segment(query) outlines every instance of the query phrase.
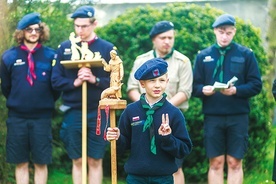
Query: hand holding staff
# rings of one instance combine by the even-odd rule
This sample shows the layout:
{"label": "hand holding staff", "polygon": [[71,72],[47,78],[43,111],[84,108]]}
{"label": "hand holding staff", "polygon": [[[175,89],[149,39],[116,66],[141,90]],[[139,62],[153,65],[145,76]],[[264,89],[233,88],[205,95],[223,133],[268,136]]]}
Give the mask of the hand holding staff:
{"label": "hand holding staff", "polygon": [[113,127],[115,128],[108,127],[107,131],[106,138],[108,141],[117,140],[118,140],[118,139],[120,135],[120,131],[118,127]]}

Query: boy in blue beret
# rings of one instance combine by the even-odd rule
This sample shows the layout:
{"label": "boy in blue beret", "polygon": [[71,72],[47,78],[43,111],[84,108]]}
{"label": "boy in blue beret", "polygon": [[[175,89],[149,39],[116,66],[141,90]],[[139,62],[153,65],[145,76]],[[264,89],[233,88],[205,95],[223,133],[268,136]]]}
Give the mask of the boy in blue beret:
{"label": "boy in blue beret", "polygon": [[111,128],[109,126],[107,133],[107,140],[112,141],[117,140],[118,153],[121,154],[126,150],[130,150],[130,155],[124,167],[127,176],[126,180],[128,184],[139,183],[143,183],[147,184],[154,183],[170,184],[174,183],[173,174],[179,169],[175,162],[175,158],[183,158],[191,152],[192,144],[185,124],[185,119],[181,111],[167,100],[167,96],[165,92],[168,82],[168,76],[167,71],[168,65],[166,61],[160,58],[154,58],[147,61],[138,68],[134,75],[146,92],[141,95],[139,100],[128,105],[121,115],[119,122],[119,127]]}
{"label": "boy in blue beret", "polygon": [[[189,108],[188,100],[190,99],[192,91],[192,85],[193,79],[192,68],[190,60],[188,57],[178,51],[174,48],[175,36],[174,24],[171,21],[163,20],[156,23],[152,28],[149,34],[151,40],[153,45],[153,49],[143,54],[138,56],[135,60],[131,71],[128,79],[127,88],[128,97],[133,101],[139,100],[140,95],[145,92],[145,89],[141,87],[140,83],[134,78],[134,73],[142,64],[148,60],[155,58],[163,58],[167,62],[168,66],[168,75],[170,79],[167,86],[166,90],[167,98],[171,103],[179,108],[184,112]],[[175,159],[178,166],[178,171],[174,175],[174,180],[175,184],[184,184],[185,180],[183,171],[182,166],[185,159]]]}
{"label": "boy in blue beret", "polygon": [[16,183],[29,183],[29,166],[30,162],[34,163],[34,183],[47,184],[48,171],[47,164],[52,163],[52,139],[51,120],[55,106],[55,101],[59,96],[59,92],[53,90],[51,83],[52,60],[54,59],[55,51],[51,48],[42,45],[42,43],[48,40],[50,32],[48,26],[42,21],[39,13],[34,12],[26,15],[18,22],[17,27],[14,33],[14,39],[18,44],[18,46],[13,47],[4,52],[1,59],[1,86],[2,92],[6,99],[6,105],[8,109],[7,128],[6,155],[6,162],[16,164],[15,171]]}
{"label": "boy in blue beret", "polygon": [[[71,60],[73,51],[70,40],[67,40],[62,42],[57,50],[56,64],[53,69],[52,80],[53,87],[57,90],[62,91],[62,98],[63,104],[61,109],[64,111],[64,115],[60,135],[69,156],[72,161],[72,167],[73,183],[81,183],[82,179],[82,164],[88,164],[88,177],[89,183],[101,184],[103,174],[102,161],[104,156],[106,145],[109,142],[103,139],[105,123],[97,123],[97,117],[98,107],[102,92],[110,86],[110,72],[104,71],[103,67],[84,67],[77,69],[66,69],[59,61],[67,60]],[[82,42],[86,42],[88,45],[88,49],[94,53],[99,52],[102,58],[107,62],[111,60],[110,51],[113,50],[114,45],[111,43],[98,37],[95,31],[98,22],[95,17],[95,9],[91,6],[79,6],[71,16],[74,23],[75,35],[78,37],[75,39],[81,41],[75,44],[81,48]],[[82,163],[82,88],[81,86],[85,80],[87,84],[87,132],[88,136],[87,145],[87,163]],[[96,130],[102,130],[99,132],[96,133]]]}
{"label": "boy in blue beret", "polygon": [[[203,103],[204,123],[204,140],[206,152],[209,159],[208,183],[224,183],[224,165],[227,164],[227,183],[243,183],[243,177],[242,160],[248,148],[248,131],[249,121],[248,115],[250,111],[249,100],[252,97],[260,93],[262,88],[262,83],[259,68],[254,53],[249,49],[233,41],[236,31],[236,22],[234,16],[227,14],[223,14],[216,19],[212,25],[216,39],[216,43],[209,47],[203,50],[197,55],[194,68],[193,96],[201,98]],[[239,79],[235,84],[231,84],[228,89],[214,90],[213,84],[217,81],[226,83],[235,76]]]}

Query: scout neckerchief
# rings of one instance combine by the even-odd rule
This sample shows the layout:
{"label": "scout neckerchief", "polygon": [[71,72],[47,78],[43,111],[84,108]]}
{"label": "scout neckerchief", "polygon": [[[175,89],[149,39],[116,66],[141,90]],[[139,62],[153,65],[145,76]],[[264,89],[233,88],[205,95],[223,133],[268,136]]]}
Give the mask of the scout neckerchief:
{"label": "scout neckerchief", "polygon": [[154,130],[153,115],[155,111],[156,110],[161,107],[162,107],[166,99],[167,94],[163,93],[163,96],[161,100],[156,103],[151,107],[146,101],[145,96],[145,94],[142,94],[140,97],[140,99],[142,106],[146,111],[146,113],[147,117],[143,127],[143,132],[145,132],[149,127],[150,129],[150,136],[151,144],[150,148],[152,153],[156,155],[156,150],[155,139]]}
{"label": "scout neckerchief", "polygon": [[[166,56],[162,57],[162,59],[166,60],[166,59],[170,58],[173,55],[173,52],[174,52],[174,48],[172,48],[171,52],[169,53]],[[156,51],[155,50],[153,51],[154,58],[157,58]],[[161,58],[161,57],[160,58]]]}
{"label": "scout neckerchief", "polygon": [[28,67],[27,78],[26,78],[30,85],[33,86],[33,83],[36,78],[35,70],[35,66],[33,58],[33,53],[39,49],[42,46],[39,42],[33,50],[29,50],[26,45],[21,45],[20,48],[25,51],[27,51],[28,55],[27,57],[28,61]]}
{"label": "scout neckerchief", "polygon": [[220,56],[217,62],[216,67],[213,73],[213,78],[215,79],[216,76],[218,76],[220,82],[223,82],[223,64],[225,55],[227,51],[231,48],[231,44],[226,47],[220,47],[216,42],[215,47],[219,50]]}
{"label": "scout neckerchief", "polygon": [[87,42],[88,44],[89,45],[90,45],[95,42],[98,38],[97,35],[93,38],[93,39]]}

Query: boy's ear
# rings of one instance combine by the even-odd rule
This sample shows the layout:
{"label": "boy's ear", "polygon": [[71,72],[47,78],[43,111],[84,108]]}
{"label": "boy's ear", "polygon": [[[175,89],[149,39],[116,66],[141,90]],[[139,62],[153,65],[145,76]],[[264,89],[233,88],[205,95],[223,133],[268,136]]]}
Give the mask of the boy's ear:
{"label": "boy's ear", "polygon": [[142,88],[145,88],[145,81],[143,80],[139,80],[139,82]]}

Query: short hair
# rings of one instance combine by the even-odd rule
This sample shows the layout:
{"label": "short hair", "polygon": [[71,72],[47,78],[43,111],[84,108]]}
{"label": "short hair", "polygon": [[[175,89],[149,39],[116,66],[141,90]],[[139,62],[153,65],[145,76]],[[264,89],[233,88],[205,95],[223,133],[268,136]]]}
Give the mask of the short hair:
{"label": "short hair", "polygon": [[96,20],[96,18],[94,17],[90,17],[92,18],[89,18],[90,23],[93,24]]}
{"label": "short hair", "polygon": [[[49,40],[50,36],[50,30],[47,24],[43,22],[42,22],[38,24],[40,25],[38,26],[42,29],[41,30],[38,42],[42,43],[48,40]],[[21,30],[16,29],[13,35],[14,39],[19,45],[23,43],[24,41],[24,30],[25,29]]]}

